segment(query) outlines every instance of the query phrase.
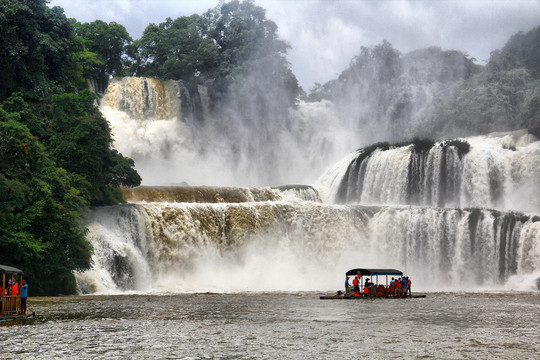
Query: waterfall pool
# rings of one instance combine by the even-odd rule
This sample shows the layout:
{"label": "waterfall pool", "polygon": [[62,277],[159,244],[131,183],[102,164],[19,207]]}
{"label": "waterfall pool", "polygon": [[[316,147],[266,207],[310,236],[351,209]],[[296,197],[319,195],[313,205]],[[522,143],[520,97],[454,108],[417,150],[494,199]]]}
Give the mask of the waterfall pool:
{"label": "waterfall pool", "polygon": [[500,358],[538,359],[540,352],[538,336],[540,328],[540,292],[475,292],[429,293],[427,298],[389,301],[321,301],[316,292],[280,293],[253,293],[143,294],[29,298],[29,307],[36,311],[37,317],[18,324],[0,324],[0,358],[49,359],[146,359],[150,358],[199,359],[287,359],[396,358],[473,359]]}

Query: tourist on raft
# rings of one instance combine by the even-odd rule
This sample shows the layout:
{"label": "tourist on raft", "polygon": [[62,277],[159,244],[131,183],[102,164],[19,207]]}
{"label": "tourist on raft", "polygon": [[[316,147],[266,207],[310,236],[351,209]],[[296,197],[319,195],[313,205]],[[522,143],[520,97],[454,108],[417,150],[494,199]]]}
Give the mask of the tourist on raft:
{"label": "tourist on raft", "polygon": [[355,293],[355,296],[359,296],[360,295],[359,280],[357,275],[353,280],[354,289]]}

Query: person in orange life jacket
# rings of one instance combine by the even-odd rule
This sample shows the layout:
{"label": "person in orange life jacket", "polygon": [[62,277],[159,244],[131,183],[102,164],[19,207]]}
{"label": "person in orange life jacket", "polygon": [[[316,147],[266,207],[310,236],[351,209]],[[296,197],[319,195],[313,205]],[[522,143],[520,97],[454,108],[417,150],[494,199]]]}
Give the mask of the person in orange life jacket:
{"label": "person in orange life jacket", "polygon": [[27,301],[28,289],[28,285],[27,285],[25,280],[22,280],[21,289],[21,314],[26,314],[27,304],[26,306]]}
{"label": "person in orange life jacket", "polygon": [[355,294],[360,294],[359,284],[359,280],[357,275],[353,280],[354,290],[355,290]]}
{"label": "person in orange life jacket", "polygon": [[377,296],[381,297],[384,296],[384,287],[383,285],[379,285],[377,289]]}
{"label": "person in orange life jacket", "polygon": [[371,283],[369,278],[367,279],[366,280],[364,286],[364,296],[367,296],[371,294],[371,288],[370,290]]}

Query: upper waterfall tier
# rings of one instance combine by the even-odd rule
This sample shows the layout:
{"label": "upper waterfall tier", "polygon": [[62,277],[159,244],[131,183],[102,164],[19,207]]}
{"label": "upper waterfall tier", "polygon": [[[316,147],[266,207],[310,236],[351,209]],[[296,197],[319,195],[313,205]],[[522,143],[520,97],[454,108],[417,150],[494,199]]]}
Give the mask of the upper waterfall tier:
{"label": "upper waterfall tier", "polygon": [[127,77],[123,78],[116,78],[110,81],[102,101],[102,108],[107,107],[126,113],[130,118],[138,120],[158,120],[185,119],[194,120],[201,117],[201,113],[206,110],[204,107],[208,102],[206,95],[206,89],[200,85],[195,91],[190,91],[182,81],[168,80],[165,81],[151,78]]}
{"label": "upper waterfall tier", "polygon": [[441,207],[475,207],[536,212],[540,211],[540,141],[523,131],[468,138],[453,141],[439,142],[425,148],[414,145],[394,147],[383,144],[362,149],[344,159],[320,179],[320,183],[327,187],[330,202],[341,203],[422,205]]}

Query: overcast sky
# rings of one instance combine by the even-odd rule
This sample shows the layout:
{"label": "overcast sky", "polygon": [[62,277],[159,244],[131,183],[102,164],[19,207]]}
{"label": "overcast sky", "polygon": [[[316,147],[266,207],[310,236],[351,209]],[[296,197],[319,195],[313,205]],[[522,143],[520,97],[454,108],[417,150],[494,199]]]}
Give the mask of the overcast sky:
{"label": "overcast sky", "polygon": [[[310,90],[315,82],[323,83],[333,78],[347,67],[353,56],[359,53],[360,47],[379,44],[385,39],[403,53],[430,46],[438,46],[445,50],[459,50],[467,53],[481,63],[485,63],[491,51],[502,48],[510,36],[520,31],[527,31],[540,25],[540,0],[320,0],[255,0],[256,4],[267,10],[267,18],[278,24],[280,37],[291,45],[288,56],[293,71],[306,91]],[[203,12],[218,5],[218,0],[51,0],[50,5],[64,8],[66,15],[82,22],[89,22],[99,19],[107,22],[114,21],[124,25],[134,39],[139,39],[148,23],[161,23],[168,17],[174,18]]]}

